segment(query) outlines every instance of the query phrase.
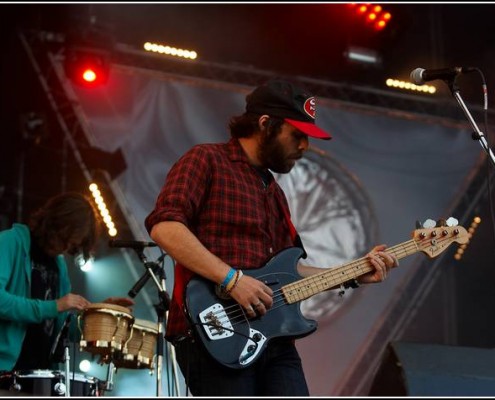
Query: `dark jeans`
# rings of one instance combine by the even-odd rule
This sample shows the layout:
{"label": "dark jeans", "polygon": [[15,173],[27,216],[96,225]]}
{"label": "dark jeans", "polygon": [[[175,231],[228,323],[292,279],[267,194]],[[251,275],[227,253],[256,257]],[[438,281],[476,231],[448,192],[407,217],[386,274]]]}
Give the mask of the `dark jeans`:
{"label": "dark jeans", "polygon": [[309,396],[307,385],[302,368],[301,361],[293,341],[285,339],[275,339],[269,343],[257,360],[251,366],[241,369],[232,369],[224,366],[212,358],[207,352],[200,341],[187,338],[176,344],[176,358],[192,395],[197,396]]}

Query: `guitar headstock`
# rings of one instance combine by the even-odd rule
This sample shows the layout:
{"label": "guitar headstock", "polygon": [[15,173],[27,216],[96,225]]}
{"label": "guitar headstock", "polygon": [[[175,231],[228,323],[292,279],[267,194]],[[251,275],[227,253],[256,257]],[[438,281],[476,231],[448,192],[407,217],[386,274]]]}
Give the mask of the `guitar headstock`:
{"label": "guitar headstock", "polygon": [[433,258],[441,253],[452,243],[456,242],[460,244],[467,243],[469,239],[468,232],[461,226],[440,226],[436,227],[419,229],[413,231],[413,239],[418,247],[418,249],[428,255],[429,257]]}

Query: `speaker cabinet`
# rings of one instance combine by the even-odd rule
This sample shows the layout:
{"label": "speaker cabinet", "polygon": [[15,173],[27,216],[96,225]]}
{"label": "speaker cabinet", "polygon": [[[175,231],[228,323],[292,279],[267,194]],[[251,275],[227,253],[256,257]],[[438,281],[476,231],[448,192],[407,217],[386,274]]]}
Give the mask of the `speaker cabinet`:
{"label": "speaker cabinet", "polygon": [[495,396],[495,349],[461,347],[456,347],[440,345],[399,342],[391,342],[387,348],[370,390],[369,396]]}

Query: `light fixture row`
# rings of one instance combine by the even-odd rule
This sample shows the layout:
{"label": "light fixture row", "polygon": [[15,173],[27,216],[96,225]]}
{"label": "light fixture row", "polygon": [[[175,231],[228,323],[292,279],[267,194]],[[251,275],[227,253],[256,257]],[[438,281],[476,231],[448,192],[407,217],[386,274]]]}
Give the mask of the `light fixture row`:
{"label": "light fixture row", "polygon": [[118,232],[113,221],[102,195],[96,183],[92,183],[88,186],[93,196],[95,202],[102,218],[104,223],[106,224],[108,230],[108,234],[112,237],[116,236]]}
{"label": "light fixture row", "polygon": [[454,259],[459,260],[462,258],[476,230],[481,222],[481,218],[479,216],[475,216],[472,221],[470,226],[468,229],[468,240],[466,243],[459,245],[458,249],[454,255]]}
{"label": "light fixture row", "polygon": [[428,94],[432,94],[436,93],[436,87],[429,85],[417,85],[410,82],[389,78],[385,82],[388,87],[396,88],[399,89],[412,91],[421,92]]}

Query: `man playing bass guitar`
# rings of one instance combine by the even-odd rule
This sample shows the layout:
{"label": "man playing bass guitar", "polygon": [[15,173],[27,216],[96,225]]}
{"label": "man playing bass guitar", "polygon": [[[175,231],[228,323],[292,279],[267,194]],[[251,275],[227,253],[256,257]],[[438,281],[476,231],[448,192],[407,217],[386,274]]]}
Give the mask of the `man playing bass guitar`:
{"label": "man playing bass guitar", "polygon": [[[224,365],[211,357],[186,311],[195,294],[198,302],[204,298],[200,289],[186,287],[193,277],[200,277],[210,283],[219,299],[231,299],[236,306],[236,317],[246,321],[268,319],[278,300],[277,287],[285,273],[256,276],[249,274],[285,249],[296,249],[286,256],[296,262],[305,253],[298,235],[290,220],[290,213],[285,195],[271,173],[288,173],[309,147],[309,137],[328,140],[332,136],[315,125],[316,99],[305,90],[288,81],[273,79],[258,87],[246,97],[246,110],[242,115],[232,118],[229,125],[231,138],[227,143],[196,145],[180,158],[171,169],[153,210],[144,221],[152,239],[176,260],[173,294],[166,329],[166,338],[175,344],[177,361],[193,396],[305,396],[309,394],[294,338],[310,332],[299,332],[298,323],[294,323],[294,332],[291,336],[292,322],[281,319],[274,323],[284,325],[282,334],[269,340],[264,332],[249,328],[245,331],[236,331],[235,320],[228,317],[230,308],[214,303],[211,308],[199,313],[198,322],[208,327],[206,341],[220,343],[219,338],[242,337],[237,365]],[[344,286],[354,287],[360,284],[381,282],[398,262],[395,256],[385,251],[386,245],[378,245],[366,255],[366,272],[346,282]],[[297,274],[303,277],[321,273],[323,269],[297,263]],[[222,352],[232,356],[229,346],[224,346]],[[186,301],[186,290],[190,290],[194,295]],[[272,262],[268,267],[276,273],[277,266]],[[221,321],[230,318],[226,325]]]}

